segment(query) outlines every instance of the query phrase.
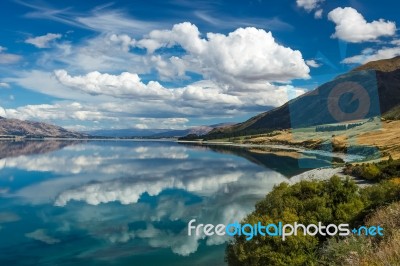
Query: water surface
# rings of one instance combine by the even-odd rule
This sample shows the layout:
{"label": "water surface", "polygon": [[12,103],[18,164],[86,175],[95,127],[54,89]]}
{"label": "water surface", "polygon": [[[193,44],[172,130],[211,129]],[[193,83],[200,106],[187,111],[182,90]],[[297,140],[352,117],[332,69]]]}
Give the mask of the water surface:
{"label": "water surface", "polygon": [[[278,152],[274,153],[234,147],[183,145],[174,142],[148,141],[40,141],[10,142],[2,141],[0,145],[0,265],[224,265],[224,251],[227,238],[187,236],[187,222],[194,218],[200,223],[228,223],[240,220],[253,209],[256,202],[264,197],[278,183],[289,180],[290,176],[308,170],[297,167],[299,158],[295,152]],[[318,164],[324,162],[324,158],[314,155],[304,158]]]}

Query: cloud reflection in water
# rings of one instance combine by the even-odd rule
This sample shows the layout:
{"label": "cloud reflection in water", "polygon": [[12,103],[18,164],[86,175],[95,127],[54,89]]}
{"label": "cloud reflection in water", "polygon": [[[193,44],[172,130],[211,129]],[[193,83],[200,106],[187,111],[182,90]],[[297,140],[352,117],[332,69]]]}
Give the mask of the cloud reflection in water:
{"label": "cloud reflection in water", "polygon": [[[45,232],[50,235],[57,231],[58,236],[53,238],[61,241],[52,246],[63,244],[63,236],[78,232],[84,232],[95,239],[108,241],[108,245],[92,246],[79,256],[90,258],[101,251],[111,255],[125,245],[146,245],[149,249],[170,248],[175,254],[184,255],[195,253],[201,243],[208,245],[221,245],[228,239],[220,236],[202,237],[188,237],[186,225],[188,221],[194,218],[200,223],[228,223],[240,220],[254,208],[255,202],[262,198],[275,184],[288,180],[279,173],[251,163],[245,159],[228,154],[220,154],[204,149],[195,149],[173,143],[153,142],[91,142],[67,147],[62,150],[38,155],[25,155],[0,160],[6,168],[18,169],[27,172],[51,172],[51,177],[8,192],[7,196],[15,199],[15,204],[27,204],[41,212],[40,208],[49,209],[45,217],[46,222],[56,226],[52,229],[47,227]],[[134,255],[128,252],[126,256]]]}

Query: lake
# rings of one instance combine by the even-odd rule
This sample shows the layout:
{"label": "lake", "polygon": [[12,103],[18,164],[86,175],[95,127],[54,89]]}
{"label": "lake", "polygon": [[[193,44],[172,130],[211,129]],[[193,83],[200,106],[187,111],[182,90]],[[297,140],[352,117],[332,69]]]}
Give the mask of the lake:
{"label": "lake", "polygon": [[265,196],[276,184],[286,181],[292,176],[308,170],[299,166],[299,161],[317,167],[329,164],[329,156],[281,149],[273,151],[251,147],[246,148],[230,146],[203,146],[165,141],[52,141],[0,142],[0,265],[220,265],[224,265],[225,242],[230,238],[216,236],[205,238],[187,235],[187,222],[194,218],[199,223],[210,223],[215,224],[239,221],[254,209],[254,204]]}

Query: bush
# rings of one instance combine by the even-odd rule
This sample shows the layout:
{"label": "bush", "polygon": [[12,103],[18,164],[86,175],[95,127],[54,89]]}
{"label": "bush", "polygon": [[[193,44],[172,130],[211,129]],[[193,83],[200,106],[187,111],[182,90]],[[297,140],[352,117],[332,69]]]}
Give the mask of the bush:
{"label": "bush", "polygon": [[[322,222],[324,224],[332,224],[348,223],[353,226],[361,222],[366,215],[376,207],[399,199],[400,191],[400,186],[392,182],[386,182],[362,189],[349,179],[344,180],[334,176],[328,181],[302,181],[291,186],[285,183],[276,186],[265,198],[257,204],[254,212],[247,216],[243,222],[252,224],[260,222],[264,224],[281,222],[286,223],[292,223],[296,222],[306,224]],[[247,241],[244,236],[235,236],[234,240],[228,244],[226,252],[226,260],[229,265],[317,265],[319,260],[318,251],[329,237],[318,235],[314,236],[299,234],[295,237],[290,237],[282,242],[282,238],[256,235],[251,241]],[[347,250],[353,250],[352,246]]]}
{"label": "bush", "polygon": [[372,245],[366,237],[350,236],[343,239],[339,239],[334,237],[327,240],[319,252],[319,265],[329,266],[346,265],[360,265],[360,258],[359,254],[366,254],[370,250]]}
{"label": "bush", "polygon": [[387,161],[383,161],[376,163],[366,163],[359,165],[346,165],[344,172],[346,174],[365,179],[377,181],[382,180],[398,177],[400,177],[400,160],[395,160],[390,156]]}

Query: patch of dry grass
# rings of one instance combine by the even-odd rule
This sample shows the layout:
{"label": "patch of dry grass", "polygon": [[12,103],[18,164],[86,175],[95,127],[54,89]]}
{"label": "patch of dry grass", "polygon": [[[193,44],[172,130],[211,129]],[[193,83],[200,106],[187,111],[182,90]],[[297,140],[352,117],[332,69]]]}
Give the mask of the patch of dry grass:
{"label": "patch of dry grass", "polygon": [[392,182],[396,184],[400,184],[400,177],[394,177],[396,178],[392,178],[391,177],[390,182]]}
{"label": "patch of dry grass", "polygon": [[[368,226],[376,226],[378,225],[384,228],[384,236],[382,237],[351,236],[338,241],[333,239],[329,241],[329,244],[325,247],[325,251],[332,256],[332,261],[327,263],[323,263],[323,265],[334,265],[351,266],[355,265],[362,266],[393,266],[400,265],[400,202],[395,202],[388,206],[379,209],[371,214],[366,220],[365,224]],[[330,260],[329,258],[325,258],[324,261]]]}
{"label": "patch of dry grass", "polygon": [[[357,265],[364,266],[391,266],[400,265],[400,232],[396,231],[394,234],[389,237],[386,241],[382,242],[379,246],[368,252],[364,255],[360,254],[359,264]],[[355,264],[350,264],[353,265]]]}
{"label": "patch of dry grass", "polygon": [[374,248],[365,254],[360,254],[360,265],[372,265],[376,266],[385,265],[385,266],[400,265],[400,203],[397,202],[390,205],[375,212],[372,216],[368,218],[366,224],[370,226],[373,225],[379,225],[384,228],[384,238],[379,242],[374,244]]}
{"label": "patch of dry grass", "polygon": [[357,138],[359,144],[364,145],[375,146],[384,152],[391,154],[394,159],[400,159],[400,121],[383,121],[382,124],[382,129],[377,131],[366,132],[362,134],[360,134]]}

